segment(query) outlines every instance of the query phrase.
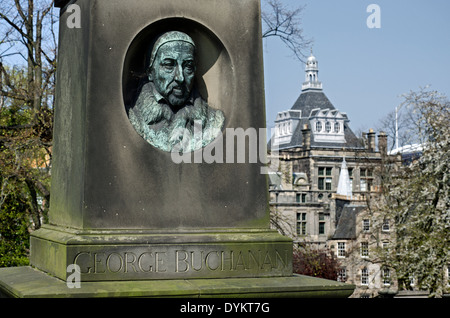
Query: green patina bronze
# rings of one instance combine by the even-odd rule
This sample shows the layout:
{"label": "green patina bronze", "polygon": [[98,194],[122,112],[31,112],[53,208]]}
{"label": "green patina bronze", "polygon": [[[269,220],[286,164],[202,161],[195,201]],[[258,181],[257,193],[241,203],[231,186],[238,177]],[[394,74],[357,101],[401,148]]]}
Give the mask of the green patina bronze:
{"label": "green patina bronze", "polygon": [[175,151],[184,153],[200,149],[214,140],[221,131],[225,119],[222,111],[212,109],[200,96],[194,86],[196,63],[195,44],[191,38],[183,32],[172,31],[166,33],[159,37],[152,49],[148,72],[148,82],[143,85],[135,105],[129,112],[129,118],[136,131],[148,142],[158,148],[167,152]]}

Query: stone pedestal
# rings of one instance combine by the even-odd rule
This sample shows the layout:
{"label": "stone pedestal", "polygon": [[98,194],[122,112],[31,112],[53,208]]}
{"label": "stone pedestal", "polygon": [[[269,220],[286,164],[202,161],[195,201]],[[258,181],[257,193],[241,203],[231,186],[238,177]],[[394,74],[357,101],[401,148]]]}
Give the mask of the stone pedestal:
{"label": "stone pedestal", "polygon": [[306,276],[296,275],[291,277],[267,278],[244,278],[173,280],[125,281],[81,282],[81,287],[69,289],[65,282],[30,267],[18,267],[14,268],[5,268],[0,271],[0,297],[43,298],[55,297],[59,298],[88,297],[126,297],[187,298],[300,298],[328,298],[332,297],[339,298],[347,297],[354,291],[354,286],[333,281]]}
{"label": "stone pedestal", "polygon": [[273,231],[251,230],[245,231],[209,232],[157,233],[146,231],[137,232],[133,231],[64,231],[57,227],[47,226],[33,234],[31,241],[32,248],[31,263],[38,268],[65,281],[72,271],[67,272],[67,267],[72,263],[80,266],[81,282],[94,281],[120,281],[137,280],[249,277],[279,277],[292,275],[292,242]]}
{"label": "stone pedestal", "polygon": [[[292,275],[292,241],[269,229],[268,185],[266,175],[261,173],[265,156],[265,148],[258,149],[258,161],[251,159],[255,139],[242,146],[225,132],[240,129],[249,134],[265,126],[262,43],[259,0],[234,1],[228,0],[155,0],[79,0],[70,2],[77,10],[68,10],[69,1],[57,1],[61,7],[52,171],[52,182],[49,223],[31,235],[31,267],[0,270],[0,287],[5,295],[20,297],[58,296],[244,296],[300,296],[304,295],[349,296],[354,289],[348,285]],[[196,88],[207,103],[224,114],[225,120],[222,136],[212,143],[216,155],[222,151],[223,157],[211,162],[203,161],[205,148],[187,154],[192,159],[177,163],[172,154],[155,148],[140,136],[130,122],[128,113],[136,99],[148,62],[149,48],[159,34],[175,30],[188,34],[196,44],[198,60],[196,75]],[[80,267],[81,288],[67,288],[66,279],[73,273],[67,270],[72,263]],[[246,150],[245,163],[237,162],[241,150]],[[80,29],[66,21],[79,18]],[[266,140],[260,140],[257,145],[266,145]]]}

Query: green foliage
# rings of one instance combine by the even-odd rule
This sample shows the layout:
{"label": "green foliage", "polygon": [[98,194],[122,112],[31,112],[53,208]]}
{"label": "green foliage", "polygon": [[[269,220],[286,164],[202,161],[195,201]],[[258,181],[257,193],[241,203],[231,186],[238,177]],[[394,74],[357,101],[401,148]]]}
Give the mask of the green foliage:
{"label": "green foliage", "polygon": [[400,170],[390,175],[384,179],[384,201],[380,208],[386,218],[394,221],[395,233],[396,238],[387,251],[383,253],[384,262],[395,269],[399,280],[400,288],[409,289],[413,278],[415,287],[430,291],[430,296],[441,296],[446,289],[445,270],[450,262],[449,246],[450,242],[450,170],[449,166],[450,158],[450,104],[448,100],[435,92],[421,91],[417,93],[411,93],[405,97],[405,102],[414,116],[415,132],[422,145],[423,149],[419,158],[402,166]]}
{"label": "green foliage", "polygon": [[29,234],[28,230],[30,223],[25,214],[28,204],[19,196],[8,195],[1,206],[0,215],[0,267],[7,267],[28,265],[29,238]]}
{"label": "green foliage", "polygon": [[[0,266],[18,266],[28,264],[28,257],[29,231],[39,228],[42,219],[46,219],[48,209],[50,180],[49,168],[51,155],[51,113],[44,108],[38,114],[26,104],[16,99],[3,98],[0,114],[0,237]],[[9,78],[16,78],[15,74],[21,74],[16,70],[12,69]],[[23,78],[17,77],[23,81]]]}
{"label": "green foliage", "polygon": [[0,196],[0,267],[28,265],[29,231],[40,228],[42,220],[46,220],[50,195],[50,174],[52,131],[52,109],[45,102],[38,108],[34,107],[31,98],[26,96],[32,93],[27,88],[29,84],[24,68],[8,66],[0,63]]}

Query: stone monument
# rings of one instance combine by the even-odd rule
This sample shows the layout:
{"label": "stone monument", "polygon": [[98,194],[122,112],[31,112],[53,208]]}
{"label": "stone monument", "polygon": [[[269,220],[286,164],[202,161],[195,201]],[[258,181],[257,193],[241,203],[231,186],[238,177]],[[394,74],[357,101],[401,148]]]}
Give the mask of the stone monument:
{"label": "stone monument", "polygon": [[[351,285],[292,275],[292,241],[270,229],[267,178],[261,172],[262,162],[173,162],[174,153],[200,158],[204,151],[231,150],[226,147],[235,137],[226,135],[227,128],[257,129],[265,126],[262,42],[259,0],[234,1],[228,0],[157,0],[153,1],[139,0],[60,0],[55,3],[60,8],[59,47],[55,113],[51,200],[48,224],[31,234],[30,267],[0,270],[0,290],[6,295],[21,297],[56,296],[249,296],[349,296],[353,290]],[[66,282],[74,264],[79,268],[81,288],[68,288]],[[80,27],[68,27],[69,5],[76,5],[80,13]]]}

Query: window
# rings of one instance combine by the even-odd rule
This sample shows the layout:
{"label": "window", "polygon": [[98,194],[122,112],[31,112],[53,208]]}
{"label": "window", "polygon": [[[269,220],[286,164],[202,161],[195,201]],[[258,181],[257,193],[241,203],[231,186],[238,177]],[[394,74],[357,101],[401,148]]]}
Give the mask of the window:
{"label": "window", "polygon": [[387,232],[390,230],[389,221],[390,220],[387,219],[383,220],[382,229],[382,231]]}
{"label": "window", "polygon": [[340,131],[340,124],[339,123],[335,123],[334,126],[334,131],[335,133],[339,133]]}
{"label": "window", "polygon": [[325,222],[319,222],[319,235],[321,235],[325,234]]}
{"label": "window", "polygon": [[349,168],[347,169],[348,171],[349,176],[350,184],[352,191],[354,191],[353,184],[353,168]]}
{"label": "window", "polygon": [[316,130],[317,132],[321,132],[322,130],[322,123],[319,121],[317,121],[316,124]]}
{"label": "window", "polygon": [[361,168],[360,171],[360,191],[370,191],[373,181],[373,173],[371,169]]}
{"label": "window", "polygon": [[325,217],[323,213],[319,213],[319,223],[318,234],[321,235],[325,234]]}
{"label": "window", "polygon": [[324,181],[325,179],[321,177],[319,177],[318,182],[318,189],[320,190],[324,190],[325,186],[324,185]]}
{"label": "window", "polygon": [[369,232],[370,228],[370,220],[368,219],[364,219],[363,222],[363,231],[365,232]]}
{"label": "window", "polygon": [[342,282],[346,282],[347,278],[346,268],[344,267],[343,267],[339,269],[338,274],[337,281]]}
{"label": "window", "polygon": [[382,274],[383,284],[385,286],[390,286],[390,280],[391,282],[390,275],[390,269],[386,267],[385,266],[382,270]]}
{"label": "window", "polygon": [[306,201],[306,193],[297,193],[296,196],[296,202],[299,203],[305,203]]}
{"label": "window", "polygon": [[297,234],[298,236],[302,235],[306,235],[306,213],[297,213]]}
{"label": "window", "polygon": [[331,191],[332,185],[332,178],[328,178],[328,176],[325,180],[325,190],[327,190]]}
{"label": "window", "polygon": [[368,257],[369,255],[369,253],[368,242],[361,242],[361,246],[360,244],[361,250],[361,257]]}
{"label": "window", "polygon": [[369,283],[369,275],[368,270],[366,267],[361,270],[361,285],[368,285]]}
{"label": "window", "polygon": [[360,179],[360,191],[367,191],[367,180],[365,179]]}
{"label": "window", "polygon": [[320,190],[324,190],[331,191],[332,187],[332,168],[330,167],[319,167],[318,170],[318,189]]}
{"label": "window", "polygon": [[337,256],[340,258],[344,258],[346,257],[345,242],[338,242],[337,247]]}
{"label": "window", "polygon": [[331,131],[331,123],[327,121],[325,125],[325,131],[328,133],[332,132]]}

